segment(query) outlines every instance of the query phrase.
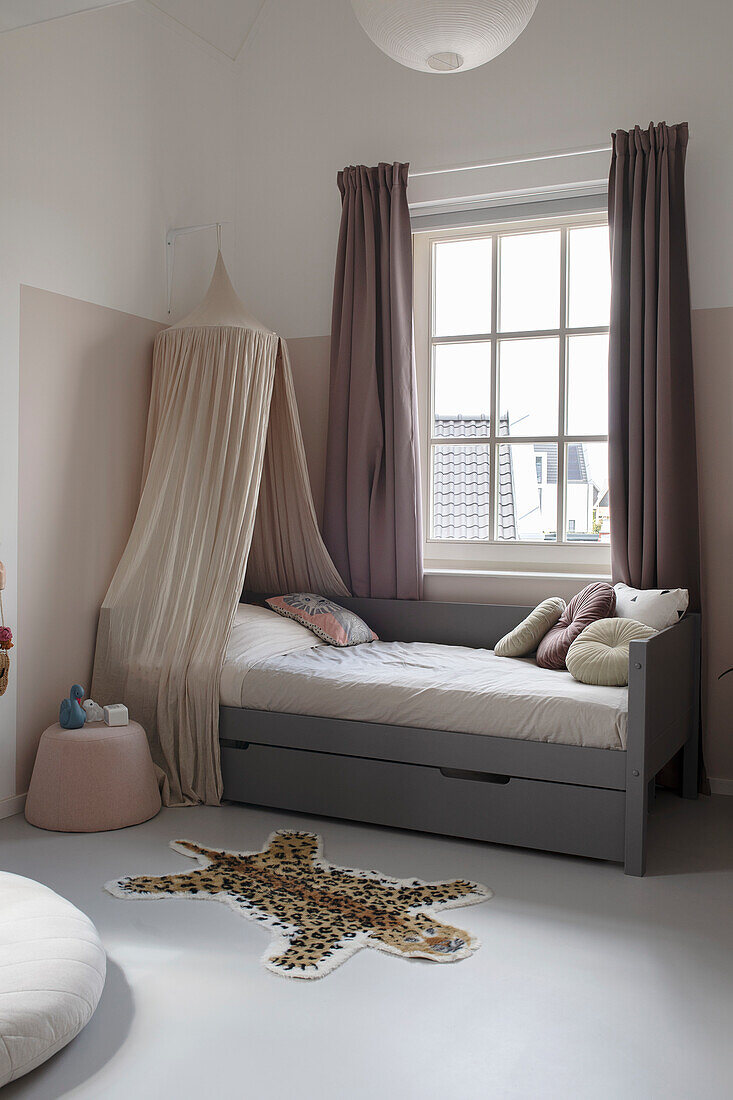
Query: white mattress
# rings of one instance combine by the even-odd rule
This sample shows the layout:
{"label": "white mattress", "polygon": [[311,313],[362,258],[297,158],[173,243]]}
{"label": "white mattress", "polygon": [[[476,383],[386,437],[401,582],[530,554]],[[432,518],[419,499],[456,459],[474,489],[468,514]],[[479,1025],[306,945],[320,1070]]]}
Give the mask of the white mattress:
{"label": "white mattress", "polygon": [[533,659],[498,658],[492,651],[416,642],[374,642],[343,649],[322,644],[308,630],[267,610],[241,605],[231,636],[221,680],[221,704],[229,706],[409,726],[617,750],[626,747],[628,689],[596,687],[576,682],[569,673],[540,669]]}

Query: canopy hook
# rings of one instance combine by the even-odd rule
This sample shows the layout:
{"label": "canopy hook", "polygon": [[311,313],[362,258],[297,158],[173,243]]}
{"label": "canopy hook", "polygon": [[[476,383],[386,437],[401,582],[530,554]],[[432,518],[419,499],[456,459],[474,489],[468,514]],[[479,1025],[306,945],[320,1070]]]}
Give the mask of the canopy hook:
{"label": "canopy hook", "polygon": [[175,243],[178,236],[216,227],[218,251],[221,252],[221,230],[223,224],[229,224],[228,222],[222,223],[218,222],[198,225],[176,227],[169,230],[166,235],[166,263],[167,285],[167,312],[170,316],[172,304],[173,272]]}

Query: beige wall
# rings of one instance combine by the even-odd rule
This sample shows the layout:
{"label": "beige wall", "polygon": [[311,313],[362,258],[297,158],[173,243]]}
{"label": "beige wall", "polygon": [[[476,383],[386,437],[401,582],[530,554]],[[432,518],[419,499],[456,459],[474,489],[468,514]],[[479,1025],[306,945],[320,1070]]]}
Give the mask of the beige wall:
{"label": "beige wall", "polygon": [[[239,233],[243,246],[234,258],[233,273],[255,315],[290,337],[315,496],[321,500],[325,450],[328,333],[340,206],[335,174],[346,164],[408,159],[415,168],[468,164],[605,145],[612,130],[655,121],[690,122],[690,140],[686,175],[692,299],[695,323],[706,624],[706,704],[710,775],[733,782],[733,674],[719,682],[717,674],[733,664],[732,590],[725,567],[733,533],[733,500],[730,496],[733,424],[730,312],[733,302],[733,210],[728,183],[733,173],[733,144],[726,139],[733,88],[730,43],[733,32],[733,4],[728,0],[643,0],[542,2],[518,41],[488,65],[446,77],[416,72],[393,62],[374,47],[343,0],[280,0],[266,8],[256,45],[237,81]],[[412,179],[410,197],[453,200],[605,178],[609,155],[521,164],[493,173],[465,172]],[[546,582],[520,576],[494,579],[443,575],[427,577],[427,597],[531,603],[542,594]],[[560,594],[571,594],[576,581],[552,582]],[[287,80],[272,82],[273,69],[289,74]]]}
{"label": "beige wall", "polygon": [[[17,631],[24,612],[18,605],[18,509],[35,508],[35,486],[18,501],[19,306],[23,283],[132,314],[166,319],[165,233],[169,227],[225,220],[224,249],[227,258],[234,245],[234,157],[230,138],[233,113],[232,70],[134,4],[122,4],[0,34],[0,243],[0,436],[3,460],[0,494],[0,557],[8,566],[8,586],[3,595],[7,621]],[[176,247],[174,315],[181,315],[204,294],[216,254],[213,232],[181,237]],[[0,816],[16,808],[17,678],[14,674],[0,705]],[[22,672],[24,647],[13,649],[13,672]]]}
{"label": "beige wall", "polygon": [[329,391],[329,374],[330,336],[312,338],[292,339],[288,341],[304,444],[306,452],[316,511],[320,522],[323,517],[323,503],[326,455]]}
{"label": "beige wall", "polygon": [[[322,510],[328,376],[328,330],[339,208],[335,174],[346,163],[409,158],[419,168],[602,144],[611,129],[649,120],[689,121],[688,207],[696,349],[706,611],[708,751],[710,773],[733,781],[733,735],[728,731],[733,675],[719,682],[717,674],[733,663],[726,556],[733,528],[733,503],[729,498],[732,414],[730,309],[733,305],[733,209],[725,183],[733,171],[733,145],[724,140],[733,85],[729,55],[733,14],[731,1],[620,0],[612,5],[578,0],[540,4],[524,35],[492,64],[448,78],[413,72],[389,60],[367,39],[344,0],[279,0],[264,7],[255,48],[236,72],[130,3],[0,36],[0,143],[4,153],[0,185],[0,430],[4,459],[0,509],[0,555],[9,565],[6,615],[18,634],[45,613],[32,578],[54,567],[38,557],[47,489],[38,477],[22,489],[20,519],[30,527],[27,609],[17,608],[18,483],[19,287],[27,283],[86,301],[165,319],[164,231],[170,226],[225,220],[224,252],[243,298],[259,319],[291,337],[296,387],[317,507]],[[501,579],[446,576],[428,578],[428,597],[532,603],[545,583],[519,576]],[[179,239],[173,317],[182,315],[204,291],[213,256],[212,239],[205,233]],[[17,677],[0,703],[0,804],[15,792]],[[27,332],[33,357],[45,356],[50,390],[60,378],[78,382],[80,366],[63,338],[60,367],[42,333]],[[44,680],[29,638],[12,653],[28,700]],[[77,465],[73,453],[65,459],[94,496],[113,470]],[[28,746],[42,717],[40,705],[20,731],[18,775],[28,774]],[[472,173],[436,177],[441,186],[481,190]],[[23,413],[23,450],[43,445],[32,418]],[[58,483],[55,457],[48,452],[57,502],[74,496]],[[534,186],[538,181],[520,165],[512,187]],[[90,588],[104,589],[102,551]],[[76,349],[89,360],[94,343],[79,335]],[[80,654],[88,651],[89,619],[77,639]],[[115,378],[108,376],[112,403],[119,399]]]}
{"label": "beige wall", "polygon": [[98,611],[131,528],[138,500],[149,394],[152,343],[159,323],[60,295],[25,286],[21,290],[19,470],[19,616],[17,624],[18,696],[16,790],[26,791],[40,732],[57,718],[59,703],[76,680],[89,690]]}
{"label": "beige wall", "polygon": [[[280,0],[267,5],[255,44],[237,81],[236,130],[240,136],[238,182],[240,247],[232,273],[254,315],[290,338],[328,333],[340,205],[335,174],[345,165],[409,160],[414,169],[492,161],[553,151],[603,146],[614,129],[661,120],[690,122],[687,185],[693,308],[733,306],[733,211],[729,182],[733,175],[733,142],[728,140],[733,87],[730,45],[733,35],[733,2],[726,0],[542,0],[525,31],[508,50],[484,66],[450,76],[417,72],[391,61],[367,38],[346,0]],[[536,165],[519,165],[501,185],[486,184],[480,173],[466,172],[431,178],[431,196],[454,198],[537,186]],[[592,158],[579,158],[577,181],[607,177],[608,156],[598,166]],[[411,180],[411,195],[423,197],[427,180]]]}
{"label": "beige wall", "polygon": [[704,713],[706,764],[710,777],[728,781],[729,789],[733,781],[733,673],[719,680],[721,673],[733,666],[733,585],[731,581],[731,548],[733,544],[733,353],[733,308],[693,310],[693,332],[695,363],[695,387],[700,489],[703,617]]}

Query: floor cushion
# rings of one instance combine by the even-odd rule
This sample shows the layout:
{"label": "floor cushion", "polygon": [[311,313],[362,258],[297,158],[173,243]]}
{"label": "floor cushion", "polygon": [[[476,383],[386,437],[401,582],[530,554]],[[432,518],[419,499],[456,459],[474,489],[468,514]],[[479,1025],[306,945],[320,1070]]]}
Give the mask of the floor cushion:
{"label": "floor cushion", "polygon": [[575,679],[586,684],[600,686],[623,686],[628,684],[629,644],[632,640],[646,639],[657,633],[655,629],[634,620],[622,618],[603,618],[587,626],[570,646],[566,659],[567,668]]}
{"label": "floor cushion", "polygon": [[689,601],[689,594],[687,589],[636,589],[622,583],[614,585],[616,596],[616,615],[643,623],[658,630],[664,629],[678,622],[685,614]]}
{"label": "floor cushion", "polygon": [[556,670],[563,670],[566,666],[566,656],[571,644],[586,627],[599,619],[613,616],[616,602],[615,592],[612,586],[603,582],[596,582],[587,586],[571,600],[555,626],[551,628],[538,645],[536,661],[539,667]]}
{"label": "floor cushion", "polygon": [[89,919],[69,902],[38,882],[0,871],[0,1086],[29,1072],[70,1042],[89,1021],[99,1001],[105,981],[106,959],[97,931]]}
{"label": "floor cushion", "polygon": [[559,597],[551,597],[541,602],[520,624],[498,641],[494,647],[494,655],[502,657],[522,657],[533,653],[544,636],[557,622],[565,610],[566,606],[565,601]]}

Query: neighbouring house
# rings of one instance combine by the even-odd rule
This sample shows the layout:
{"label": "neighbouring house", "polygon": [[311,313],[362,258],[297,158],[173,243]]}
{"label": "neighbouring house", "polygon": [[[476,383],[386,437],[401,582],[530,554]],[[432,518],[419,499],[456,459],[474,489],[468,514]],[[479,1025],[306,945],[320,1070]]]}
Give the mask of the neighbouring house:
{"label": "neighbouring house", "polygon": [[[454,417],[436,417],[434,437],[455,440],[455,444],[441,444],[433,450],[432,491],[433,538],[450,540],[487,540],[490,534],[491,470],[488,418]],[[497,538],[501,540],[521,539],[530,541],[554,539],[556,535],[558,460],[557,446],[552,443],[507,443],[498,447],[498,495]],[[573,442],[567,446],[567,537],[569,541],[609,541],[608,485],[598,485],[590,474],[585,443]],[[500,435],[507,434],[508,416],[500,418]],[[486,444],[475,441],[485,438]]]}

